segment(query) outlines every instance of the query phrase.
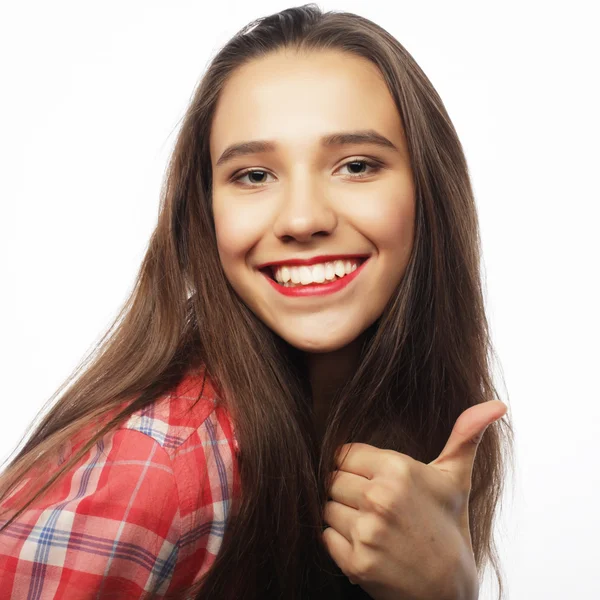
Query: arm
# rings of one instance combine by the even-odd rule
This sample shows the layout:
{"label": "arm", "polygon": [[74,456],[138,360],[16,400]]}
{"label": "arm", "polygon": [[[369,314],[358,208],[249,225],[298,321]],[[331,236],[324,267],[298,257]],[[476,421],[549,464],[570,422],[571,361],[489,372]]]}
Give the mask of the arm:
{"label": "arm", "polygon": [[137,431],[119,429],[98,442],[49,493],[30,507],[14,522],[0,533],[0,598],[7,600],[29,598],[40,600],[88,600],[94,598],[112,597],[116,600],[143,597],[145,592],[155,589],[161,595],[169,585],[177,559],[180,534],[179,501],[177,487],[169,456],[154,439]]}

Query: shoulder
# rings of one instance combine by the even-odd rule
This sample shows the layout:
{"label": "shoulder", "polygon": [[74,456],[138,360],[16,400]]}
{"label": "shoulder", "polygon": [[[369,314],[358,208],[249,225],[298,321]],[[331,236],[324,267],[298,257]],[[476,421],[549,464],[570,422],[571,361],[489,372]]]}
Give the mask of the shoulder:
{"label": "shoulder", "polygon": [[[33,503],[0,533],[0,597],[10,599],[34,597],[39,598],[80,598],[105,597],[118,591],[117,598],[136,597],[150,589],[162,590],[171,575],[167,567],[177,559],[178,540],[181,536],[177,487],[169,458],[155,441],[139,432],[116,430],[99,440],[60,480]],[[39,487],[43,480],[30,480],[31,487]],[[53,465],[50,474],[59,466]]]}
{"label": "shoulder", "polygon": [[[178,545],[178,568],[172,585],[188,585],[199,578],[213,563],[220,548],[228,519],[239,510],[240,478],[237,460],[239,446],[235,433],[235,427],[225,406],[221,403],[216,387],[203,368],[187,373],[176,388],[149,406],[131,416],[121,429],[142,433],[156,442],[169,458],[178,494],[181,536]],[[194,574],[193,580],[185,579],[190,573]]]}
{"label": "shoulder", "polygon": [[[219,405],[212,385],[200,372],[185,377],[177,388],[156,401],[151,407],[133,414],[128,421],[99,440],[61,480],[0,534],[0,597],[5,598],[26,597],[32,589],[44,590],[40,598],[69,597],[89,598],[99,592],[106,594],[119,590],[124,596],[152,590],[160,594],[192,583],[211,566],[220,547],[227,519],[239,494],[239,478],[235,456],[234,428],[224,407]],[[67,457],[62,455],[56,469]]]}
{"label": "shoulder", "polygon": [[221,403],[214,384],[203,368],[188,371],[177,387],[158,398],[153,404],[133,414],[120,428],[130,430],[138,431],[154,439],[171,458],[178,456],[184,446],[200,436],[210,435],[210,441],[220,445],[229,444],[233,453],[239,452],[239,447],[235,432],[235,427],[226,408]]}

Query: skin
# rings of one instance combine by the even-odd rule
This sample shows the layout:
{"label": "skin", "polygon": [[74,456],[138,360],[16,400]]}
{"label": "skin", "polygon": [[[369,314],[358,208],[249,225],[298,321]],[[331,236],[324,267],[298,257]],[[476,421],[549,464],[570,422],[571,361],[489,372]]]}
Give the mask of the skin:
{"label": "skin", "polygon": [[[318,429],[326,416],[332,391],[355,369],[359,337],[380,315],[403,276],[411,254],[414,236],[415,198],[409,157],[401,120],[392,97],[377,67],[365,59],[337,51],[300,54],[286,50],[253,61],[236,70],[223,89],[211,128],[210,149],[213,174],[212,200],[219,255],[227,278],[240,297],[267,326],[293,346],[306,353]],[[256,266],[266,262],[323,255],[369,253],[370,259],[360,275],[343,290],[327,296],[286,297],[273,290]],[[319,137],[328,133],[372,129],[392,142],[396,149],[366,143],[321,147]],[[228,145],[251,140],[274,140],[278,145],[277,150],[238,157],[222,165],[216,163]],[[381,162],[379,170],[366,164],[347,166],[355,161],[367,159]],[[235,182],[230,179],[249,167],[258,171]]]}

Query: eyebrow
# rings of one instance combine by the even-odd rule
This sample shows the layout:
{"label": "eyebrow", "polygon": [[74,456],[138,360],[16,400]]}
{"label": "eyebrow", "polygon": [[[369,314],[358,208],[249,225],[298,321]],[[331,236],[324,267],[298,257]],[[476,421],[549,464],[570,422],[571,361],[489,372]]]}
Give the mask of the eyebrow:
{"label": "eyebrow", "polygon": [[[355,144],[370,144],[390,149],[399,152],[398,148],[387,138],[372,129],[367,130],[362,130],[342,132],[337,132],[323,136],[319,139],[321,147],[330,147]],[[225,149],[216,163],[216,167],[220,166],[238,157],[250,154],[271,152],[277,150],[277,143],[272,140],[256,140],[232,144]]]}

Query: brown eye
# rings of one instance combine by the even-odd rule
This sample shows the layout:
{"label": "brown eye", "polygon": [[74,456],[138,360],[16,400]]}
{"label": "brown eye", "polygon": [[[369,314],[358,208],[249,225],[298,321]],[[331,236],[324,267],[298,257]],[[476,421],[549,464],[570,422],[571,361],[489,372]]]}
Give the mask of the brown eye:
{"label": "brown eye", "polygon": [[[250,169],[245,171],[244,171],[238,175],[233,178],[234,183],[235,182],[240,182],[241,179],[247,175],[252,175],[256,173],[262,173],[268,175],[267,171],[255,169]],[[260,181],[259,182],[253,181],[251,181],[251,187],[253,183],[259,186],[264,184],[264,182]]]}
{"label": "brown eye", "polygon": [[382,168],[380,164],[370,160],[362,159],[359,160],[355,159],[350,161],[343,164],[340,168],[344,167],[348,167],[351,165],[365,165],[371,168],[371,172],[367,171],[367,172],[354,173],[355,178],[360,178],[365,177],[370,174],[378,171]]}

